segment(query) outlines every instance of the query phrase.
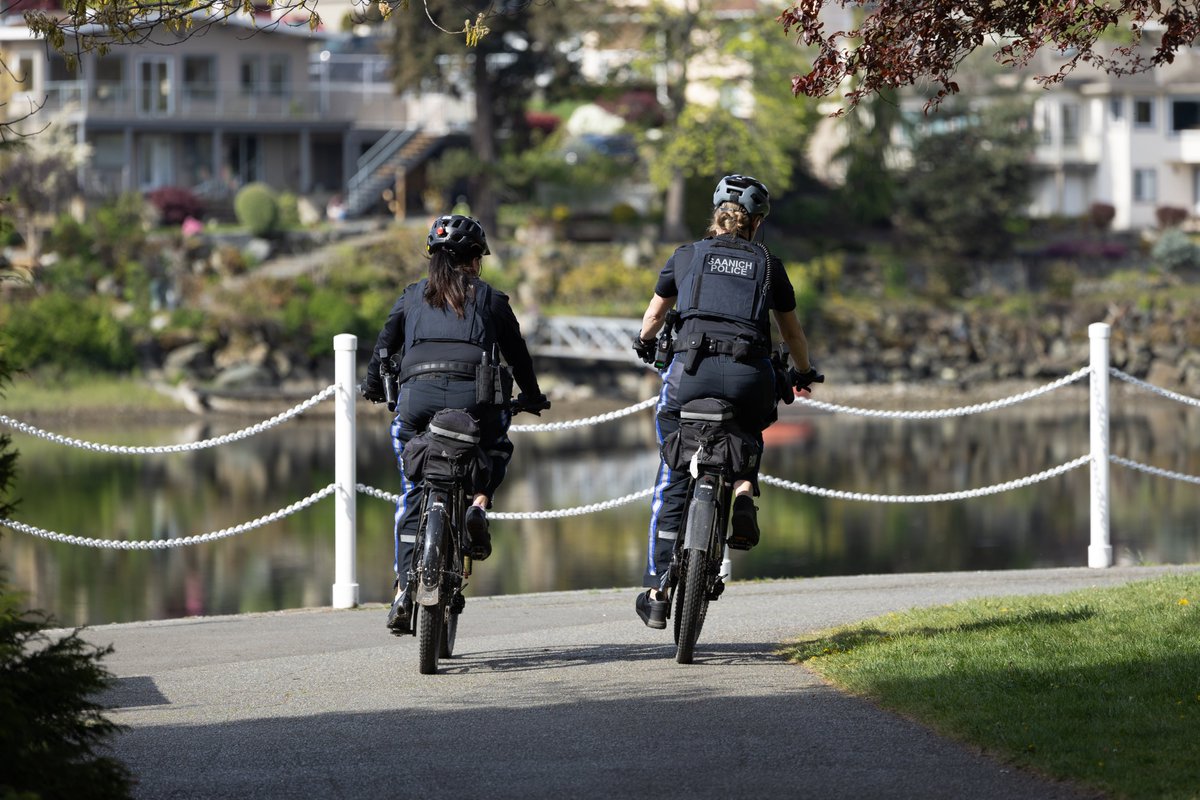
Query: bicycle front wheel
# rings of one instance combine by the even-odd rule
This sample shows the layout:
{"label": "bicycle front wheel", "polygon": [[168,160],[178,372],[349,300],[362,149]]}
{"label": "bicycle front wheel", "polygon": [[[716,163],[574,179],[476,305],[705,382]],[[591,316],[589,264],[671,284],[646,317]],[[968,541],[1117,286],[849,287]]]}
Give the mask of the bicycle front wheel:
{"label": "bicycle front wheel", "polygon": [[693,660],[694,648],[703,626],[708,604],[707,590],[709,562],[706,552],[701,550],[688,550],[686,556],[685,576],[681,584],[683,588],[683,596],[678,611],[677,663],[690,664]]}
{"label": "bicycle front wheel", "polygon": [[446,615],[445,601],[440,601],[435,605],[421,607],[419,614],[418,634],[419,644],[419,670],[421,674],[433,674],[437,672],[438,661],[442,645],[442,638],[444,631],[444,619]]}

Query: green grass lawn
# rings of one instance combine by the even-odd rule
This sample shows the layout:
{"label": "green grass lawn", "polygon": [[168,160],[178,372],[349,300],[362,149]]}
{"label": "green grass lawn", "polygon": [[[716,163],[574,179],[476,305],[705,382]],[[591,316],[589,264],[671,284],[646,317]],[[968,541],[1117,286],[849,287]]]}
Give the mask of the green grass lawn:
{"label": "green grass lawn", "polygon": [[789,644],[787,653],[842,688],[923,723],[949,737],[979,745],[1004,760],[1124,798],[1200,798],[1200,575],[1185,575],[1060,595],[976,600],[948,606],[887,615]]}
{"label": "green grass lawn", "polygon": [[0,412],[17,417],[24,411],[51,414],[68,414],[86,412],[152,411],[185,411],[180,403],[157,391],[146,382],[135,377],[113,376],[100,373],[80,373],[63,374],[35,371],[31,373],[13,374],[11,383],[4,387],[0,402]]}

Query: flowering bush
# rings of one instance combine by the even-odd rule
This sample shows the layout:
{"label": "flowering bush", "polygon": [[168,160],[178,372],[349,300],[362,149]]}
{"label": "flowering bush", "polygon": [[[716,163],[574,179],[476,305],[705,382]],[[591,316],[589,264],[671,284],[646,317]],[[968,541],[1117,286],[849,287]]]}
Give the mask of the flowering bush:
{"label": "flowering bush", "polygon": [[190,189],[179,187],[163,187],[149,192],[146,196],[147,200],[155,207],[158,212],[161,223],[165,225],[179,225],[189,217],[198,219],[204,216],[205,210],[204,204]]}

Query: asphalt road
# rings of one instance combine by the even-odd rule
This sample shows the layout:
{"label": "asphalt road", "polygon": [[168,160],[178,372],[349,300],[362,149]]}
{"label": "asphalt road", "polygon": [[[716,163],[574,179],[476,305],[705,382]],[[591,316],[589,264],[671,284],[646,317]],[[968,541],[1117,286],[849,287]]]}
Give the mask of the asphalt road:
{"label": "asphalt road", "polygon": [[774,654],[780,642],[839,623],[972,597],[1059,592],[1147,578],[1198,566],[887,575],[732,584],[711,609],[692,665],[676,665],[670,632],[645,629],[633,612],[634,589],[470,598],[459,628],[456,654],[433,676],[418,675],[416,639],[389,636],[381,605],[341,611],[322,609],[100,626],[84,631],[90,641],[116,647],[105,663],[119,680],[105,698],[112,719],[130,728],[114,740],[115,751],[139,776],[139,798],[718,798],[743,797],[1047,799],[1087,797],[1071,786],[1030,775],[829,687],[804,667],[787,663]]}

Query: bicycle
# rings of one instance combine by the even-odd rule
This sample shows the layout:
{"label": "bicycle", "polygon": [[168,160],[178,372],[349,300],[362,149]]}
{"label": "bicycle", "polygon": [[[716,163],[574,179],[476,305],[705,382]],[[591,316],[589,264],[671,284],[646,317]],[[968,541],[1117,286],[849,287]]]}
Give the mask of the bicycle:
{"label": "bicycle", "polygon": [[[418,638],[420,674],[436,674],[439,660],[453,657],[459,619],[465,607],[464,591],[472,570],[471,539],[465,523],[467,509],[477,488],[485,484],[491,460],[481,447],[478,425],[465,409],[446,409],[434,415],[425,431],[409,441],[402,454],[406,475],[424,482],[424,497],[407,580],[413,592],[411,633]],[[516,401],[509,401],[510,413],[538,413],[542,408],[527,407]]]}
{"label": "bicycle", "polygon": [[719,599],[725,587],[721,569],[726,553],[726,535],[736,470],[744,466],[746,459],[747,442],[733,424],[734,406],[718,398],[704,398],[686,403],[681,410],[679,431],[663,445],[674,450],[673,467],[686,469],[690,475],[683,524],[684,535],[677,539],[663,587],[673,596],[676,661],[681,664],[692,663],[695,646],[704,624],[709,602]]}
{"label": "bicycle", "polygon": [[[758,441],[751,439],[734,421],[736,408],[727,401],[716,398],[701,398],[685,403],[681,410],[679,430],[664,442],[664,457],[674,470],[687,470],[689,481],[681,537],[677,538],[663,587],[673,595],[676,662],[682,664],[692,664],[695,647],[705,622],[709,603],[720,598],[725,588],[722,566],[727,556],[727,534],[734,484],[738,476],[755,467],[760,454]],[[792,385],[802,388],[825,379],[813,369],[803,375],[785,369],[786,351],[780,350],[771,358],[790,396]]]}

